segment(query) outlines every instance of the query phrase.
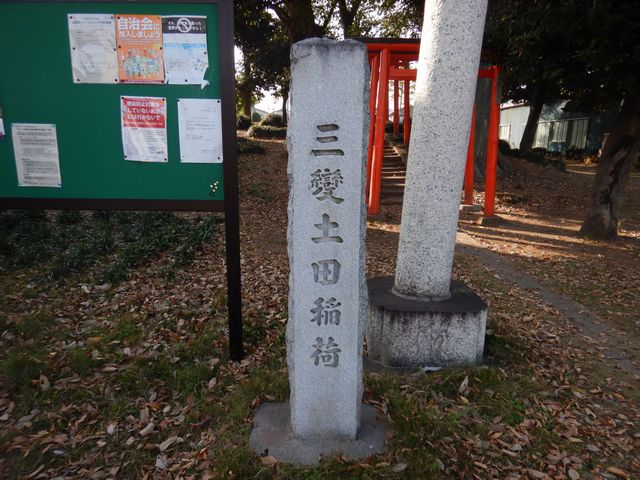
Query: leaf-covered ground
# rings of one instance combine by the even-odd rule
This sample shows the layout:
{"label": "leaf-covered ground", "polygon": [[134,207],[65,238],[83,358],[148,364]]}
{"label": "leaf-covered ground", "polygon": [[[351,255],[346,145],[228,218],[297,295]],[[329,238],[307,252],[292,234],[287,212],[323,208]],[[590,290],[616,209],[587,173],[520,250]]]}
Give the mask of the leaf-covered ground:
{"label": "leaf-covered ground", "polygon": [[[287,154],[281,141],[262,141],[267,153],[240,157],[243,279],[246,359],[238,363],[227,360],[223,226],[216,215],[49,213],[4,212],[0,216],[0,478],[166,478],[311,479],[354,478],[517,479],[639,478],[640,431],[637,323],[640,226],[638,177],[631,180],[622,239],[610,244],[584,241],[575,236],[593,170],[577,165],[566,173],[527,164],[519,165],[514,176],[499,183],[498,213],[506,222],[494,228],[462,223],[461,230],[547,287],[578,303],[607,328],[601,336],[588,335],[535,290],[519,287],[471,248],[459,250],[453,274],[470,284],[491,306],[485,365],[409,375],[367,373],[365,397],[387,420],[389,453],[354,462],[332,457],[316,468],[300,469],[255,456],[247,446],[253,413],[261,402],[286,400],[288,393],[284,340],[287,313],[288,263],[286,252]],[[368,222],[368,275],[393,274],[399,227],[400,207],[385,207],[385,219]],[[626,368],[618,368],[613,351],[623,351],[632,361]]]}

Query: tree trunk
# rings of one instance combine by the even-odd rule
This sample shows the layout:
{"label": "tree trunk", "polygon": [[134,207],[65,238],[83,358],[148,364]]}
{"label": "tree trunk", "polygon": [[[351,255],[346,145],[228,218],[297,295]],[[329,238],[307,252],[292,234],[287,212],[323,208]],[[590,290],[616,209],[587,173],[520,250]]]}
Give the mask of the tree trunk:
{"label": "tree trunk", "polygon": [[579,232],[584,237],[601,240],[609,240],[616,237],[625,188],[628,180],[631,167],[638,155],[640,144],[640,97],[626,96],[618,120],[605,145],[599,162],[591,193],[589,211]]}
{"label": "tree trunk", "polygon": [[544,85],[538,85],[533,92],[533,97],[529,103],[530,109],[527,121],[520,144],[519,149],[523,151],[531,150],[533,146],[538,123],[546,97],[546,89]]}
{"label": "tree trunk", "polygon": [[238,90],[240,94],[242,101],[243,110],[243,114],[251,119],[251,100],[252,96],[250,91],[246,84],[242,85],[238,85]]}
{"label": "tree trunk", "polygon": [[270,2],[270,5],[287,30],[289,41],[291,45],[296,42],[303,39],[313,37],[321,37],[324,33],[323,28],[315,23],[315,17],[311,0],[285,0],[284,4],[280,4],[276,2]]}
{"label": "tree trunk", "polygon": [[242,102],[243,114],[251,118],[252,89],[251,70],[251,66],[245,55],[243,62],[243,77],[241,82],[238,82],[237,87]]}
{"label": "tree trunk", "polygon": [[282,120],[285,125],[288,123],[287,101],[288,99],[288,91],[287,93],[286,91],[282,93]]}
{"label": "tree trunk", "polygon": [[346,0],[338,0],[339,13],[342,26],[343,30],[343,34],[345,38],[354,34],[352,30],[356,15],[360,7],[362,0],[355,0],[352,5],[351,9],[349,9]]}

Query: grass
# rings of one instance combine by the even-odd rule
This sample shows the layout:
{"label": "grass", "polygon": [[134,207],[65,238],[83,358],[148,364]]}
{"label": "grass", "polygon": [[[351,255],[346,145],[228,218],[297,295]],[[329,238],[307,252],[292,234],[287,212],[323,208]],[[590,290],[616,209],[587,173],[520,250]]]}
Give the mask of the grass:
{"label": "grass", "polygon": [[[543,401],[551,400],[567,410],[575,401],[568,389],[555,396],[549,382],[540,376],[531,363],[531,343],[512,326],[527,315],[544,316],[526,296],[513,295],[507,285],[471,257],[457,257],[456,276],[465,280],[492,305],[484,365],[473,368],[452,368],[419,376],[369,373],[365,377],[365,401],[379,408],[389,422],[388,453],[358,462],[330,457],[314,468],[263,465],[247,445],[255,409],[264,401],[286,401],[289,395],[285,350],[284,324],[253,305],[245,320],[245,345],[249,353],[244,363],[227,362],[226,317],[213,313],[223,311],[227,296],[213,286],[204,287],[210,303],[204,313],[187,303],[188,295],[149,292],[149,301],[167,300],[166,310],[150,313],[134,302],[112,311],[100,302],[124,302],[118,295],[127,288],[136,289],[145,281],[162,283],[187,269],[196,254],[211,240],[218,221],[213,217],[194,219],[162,214],[128,214],[104,212],[31,216],[23,212],[0,213],[2,237],[0,291],[14,300],[0,307],[0,327],[3,343],[9,334],[15,338],[0,353],[0,375],[7,396],[15,405],[11,420],[39,409],[30,426],[17,429],[13,423],[0,430],[0,474],[12,479],[27,476],[43,463],[56,475],[82,476],[74,468],[107,472],[117,467],[116,478],[162,477],[154,468],[159,444],[172,435],[185,439],[166,455],[195,462],[183,476],[211,473],[214,478],[275,479],[482,478],[475,462],[493,463],[507,471],[515,464],[536,468],[552,446],[574,453],[578,449],[556,434],[557,421]],[[142,282],[110,289],[98,300],[68,299],[76,307],[74,319],[59,320],[68,300],[55,289],[63,279],[73,287],[109,280],[115,283],[133,274]],[[503,429],[505,450],[515,439],[511,432],[526,432],[531,442],[516,460],[496,455],[488,440],[497,424]],[[57,456],[52,453],[58,446],[38,441],[38,432],[72,434],[74,439],[60,447],[66,454]],[[24,251],[18,263],[5,252],[18,250],[32,231],[34,244],[43,248],[39,253]],[[147,438],[141,438],[140,410],[150,411],[157,430]],[[53,271],[64,272],[52,283],[33,282],[34,274],[53,279]],[[163,258],[159,269],[145,268],[152,258]],[[37,380],[46,375],[53,387],[45,391]],[[51,308],[21,306],[26,299],[36,305],[55,303]],[[106,427],[112,422],[118,425],[117,432],[107,436]],[[407,468],[397,473],[392,468],[402,461]],[[83,329],[87,319],[96,316],[95,324]],[[468,377],[468,391],[459,392],[464,379]],[[599,382],[608,372],[603,369],[594,381]],[[106,236],[101,241],[90,237],[101,232]],[[566,374],[563,381],[577,380]]]}
{"label": "grass", "polygon": [[37,380],[40,376],[48,373],[51,369],[46,361],[44,349],[38,347],[26,348],[22,348],[10,347],[4,354],[0,364],[0,374],[7,382],[8,387],[13,390],[23,391],[28,390],[32,387],[32,381]]}
{"label": "grass", "polygon": [[[155,213],[103,212],[64,212],[46,214],[40,211],[6,211],[0,214],[0,271],[12,271],[35,266],[43,277],[57,280],[98,267],[94,275],[94,281],[117,283],[127,278],[131,270],[147,263],[169,249],[174,249],[170,259],[164,269],[165,275],[172,275],[189,265],[197,251],[213,238],[221,219],[215,216],[199,217],[191,219],[168,212]],[[35,295],[32,288],[28,295]]]}

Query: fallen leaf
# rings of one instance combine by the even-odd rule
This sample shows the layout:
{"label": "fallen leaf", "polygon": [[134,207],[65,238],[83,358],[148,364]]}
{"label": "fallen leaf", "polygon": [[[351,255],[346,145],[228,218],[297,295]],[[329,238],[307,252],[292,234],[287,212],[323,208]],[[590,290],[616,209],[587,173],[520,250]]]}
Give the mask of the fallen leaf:
{"label": "fallen leaf", "polygon": [[159,455],[156,458],[155,467],[161,470],[166,470],[168,467],[167,461],[165,456]]}
{"label": "fallen leaf", "polygon": [[464,380],[461,383],[459,387],[458,392],[459,394],[464,395],[467,391],[468,393],[468,388],[469,380],[468,376],[465,376]]}
{"label": "fallen leaf", "polygon": [[265,457],[260,457],[260,460],[262,464],[269,466],[273,466],[277,464],[279,462],[278,461],[275,457],[271,456],[263,456]]}
{"label": "fallen leaf", "polygon": [[628,473],[621,469],[616,467],[607,467],[606,471],[626,480],[630,478],[630,476]]}
{"label": "fallen leaf", "polygon": [[173,444],[181,442],[183,440],[181,437],[173,436],[168,438],[163,442],[159,444],[159,448],[161,452],[163,452],[169,448]]}
{"label": "fallen leaf", "polygon": [[149,412],[147,408],[142,408],[139,413],[139,417],[141,424],[148,424],[149,422]]}
{"label": "fallen leaf", "polygon": [[48,391],[50,388],[50,383],[48,379],[45,375],[40,375],[38,382],[42,391]]}
{"label": "fallen leaf", "polygon": [[148,425],[141,430],[139,432],[140,435],[144,437],[149,435],[153,432],[155,427],[154,423],[150,422]]}
{"label": "fallen leaf", "polygon": [[535,479],[542,479],[546,478],[546,475],[542,472],[532,469],[528,469],[528,472],[529,476]]}
{"label": "fallen leaf", "polygon": [[407,464],[405,463],[398,463],[392,467],[391,470],[395,473],[399,473],[403,471],[407,468]]}

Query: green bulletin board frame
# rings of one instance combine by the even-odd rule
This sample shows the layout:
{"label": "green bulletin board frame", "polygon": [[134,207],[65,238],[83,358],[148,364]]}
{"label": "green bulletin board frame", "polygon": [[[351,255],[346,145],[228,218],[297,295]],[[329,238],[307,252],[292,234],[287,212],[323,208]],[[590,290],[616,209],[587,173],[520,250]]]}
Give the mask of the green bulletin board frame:
{"label": "green bulletin board frame", "polygon": [[[243,357],[240,288],[238,187],[236,149],[233,40],[233,0],[101,0],[79,1],[41,0],[0,0],[0,98],[6,135],[0,142],[0,208],[168,210],[225,212],[229,316],[230,352],[233,360]],[[209,66],[204,78],[210,83],[203,90],[200,85],[150,84],[79,84],[73,82],[67,16],[74,13],[92,13],[206,16]],[[120,99],[121,95],[159,97],[167,98],[167,125],[168,161],[163,163],[125,161],[121,136]],[[180,163],[177,102],[179,98],[221,99],[222,120],[223,164]],[[11,135],[11,123],[56,124],[62,187],[19,187]]]}
{"label": "green bulletin board frame", "polygon": [[[223,210],[220,203],[224,198],[223,164],[180,163],[179,152],[177,98],[220,98],[224,103],[235,100],[222,98],[220,45],[223,41],[218,2],[146,2],[98,1],[94,2],[44,1],[18,2],[0,2],[0,104],[3,108],[6,136],[0,143],[0,196],[5,204],[11,199],[40,199],[47,208],[65,207],[67,201],[82,202],[84,208],[106,207],[109,200],[116,200],[120,207],[127,200],[138,208],[144,200],[146,208],[154,208],[153,201],[161,201],[158,205],[165,209],[166,202],[175,202],[174,208],[194,210]],[[199,85],[135,84],[77,84],[72,81],[70,51],[67,18],[68,13],[129,13],[167,15],[206,15],[209,68],[205,77],[210,84],[202,90]],[[136,162],[124,160],[121,136],[120,95],[163,97],[167,98],[167,132],[169,155],[167,163]],[[55,124],[57,129],[62,188],[18,186],[11,134],[11,123],[36,123]],[[227,152],[223,152],[224,163],[232,161]],[[216,181],[219,187],[213,193],[211,187]]]}

